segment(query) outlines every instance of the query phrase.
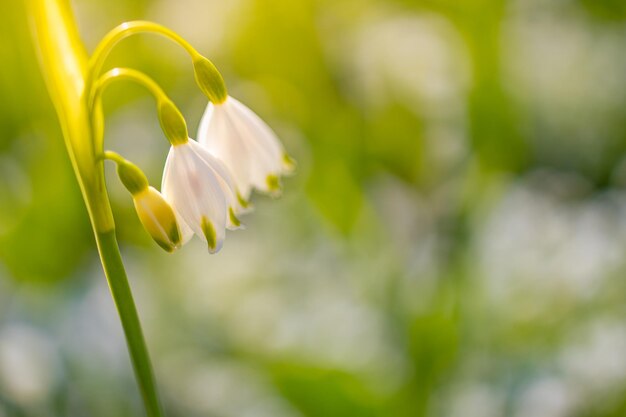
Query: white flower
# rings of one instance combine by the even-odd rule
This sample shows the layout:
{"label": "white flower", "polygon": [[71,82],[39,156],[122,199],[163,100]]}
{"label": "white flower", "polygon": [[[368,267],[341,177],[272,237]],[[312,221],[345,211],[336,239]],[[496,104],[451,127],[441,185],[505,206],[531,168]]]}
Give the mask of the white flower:
{"label": "white flower", "polygon": [[221,249],[225,236],[225,228],[236,229],[241,225],[235,215],[237,206],[235,185],[228,170],[223,163],[211,154],[194,140],[189,138],[188,142],[172,146],[168,155],[163,175],[162,190],[164,196],[178,214],[183,243],[187,242],[194,233],[207,243],[209,252],[214,253]]}
{"label": "white flower", "polygon": [[279,177],[293,170],[293,163],[284,150],[278,138],[268,125],[247,107],[229,95],[224,102],[217,104],[209,103],[201,121],[198,133],[198,141],[214,155],[225,163],[231,171],[239,192],[244,200],[248,200],[253,188],[264,192],[277,193],[280,189]]}

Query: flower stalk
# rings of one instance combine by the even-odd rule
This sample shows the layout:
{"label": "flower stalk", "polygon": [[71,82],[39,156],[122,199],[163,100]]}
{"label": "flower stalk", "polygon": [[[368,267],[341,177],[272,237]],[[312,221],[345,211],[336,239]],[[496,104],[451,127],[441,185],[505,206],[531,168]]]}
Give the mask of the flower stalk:
{"label": "flower stalk", "polygon": [[211,101],[218,104],[224,101],[228,95],[223,78],[215,66],[205,57],[200,54],[195,48],[179,35],[171,30],[161,25],[147,21],[132,21],[123,23],[112,30],[106,35],[96,48],[89,62],[90,70],[86,85],[90,86],[95,82],[93,78],[98,76],[107,57],[116,44],[125,38],[138,33],[153,33],[166,37],[181,46],[190,56],[194,66],[195,78],[200,88]]}
{"label": "flower stalk", "polygon": [[92,113],[90,106],[90,88],[88,59],[80,38],[67,0],[29,0],[28,6],[32,21],[34,40],[38,47],[41,65],[47,87],[60,123],[68,152],[88,211],[99,253],[112,296],[119,314],[139,388],[149,417],[158,417],[162,416],[152,369],[136,309],[116,239],[115,226],[105,184],[103,162],[100,157],[102,150],[97,148],[102,142],[96,137],[102,133],[97,124],[101,122],[101,115]]}
{"label": "flower stalk", "polygon": [[[168,252],[178,249],[194,234],[206,242],[209,253],[217,253],[222,247],[227,229],[234,230],[244,228],[237,216],[251,210],[248,200],[253,189],[275,195],[280,191],[280,177],[293,171],[293,164],[276,135],[269,126],[247,107],[228,95],[223,78],[211,61],[197,52],[191,45],[170,29],[151,22],[137,21],[121,24],[106,35],[89,59],[79,37],[69,5],[69,0],[28,0],[35,41],[39,49],[42,71],[61,125],[66,145],[89,215],[102,264],[121,321],[138,384],[149,417],[162,416],[151,364],[116,237],[113,216],[105,185],[104,160],[115,161],[120,179],[132,196],[139,219],[156,243]],[[158,117],[163,131],[171,145],[163,174],[161,192],[151,186],[141,169],[115,152],[104,150],[104,120],[101,97],[108,84],[118,80],[129,80],[144,86],[156,99]],[[209,101],[198,132],[197,141],[190,138],[184,117],[173,102],[154,81],[142,72],[126,68],[115,68],[100,76],[106,58],[117,43],[136,33],[156,33],[171,39],[188,52],[193,65],[196,82]]]}

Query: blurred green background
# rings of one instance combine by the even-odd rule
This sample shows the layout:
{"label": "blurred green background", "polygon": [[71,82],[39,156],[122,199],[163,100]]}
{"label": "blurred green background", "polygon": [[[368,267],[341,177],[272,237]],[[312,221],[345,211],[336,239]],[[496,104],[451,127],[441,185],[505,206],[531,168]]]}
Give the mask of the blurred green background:
{"label": "blurred green background", "polygon": [[[109,166],[108,181],[122,247],[168,416],[271,417],[402,417],[425,416],[478,417],[626,416],[626,3],[621,0],[139,0],[73,1],[82,36],[90,52],[108,30],[124,20],[147,19],[167,25],[185,37],[220,68],[232,94],[255,110],[274,128],[298,163],[297,175],[286,179],[283,198],[254,197],[255,212],[245,218],[248,230],[229,233],[223,251],[211,257],[197,239],[172,256],[161,251],[140,227],[128,196]],[[143,413],[117,315],[101,271],[88,221],[35,56],[24,4],[2,0],[0,36],[0,416],[139,416]],[[168,147],[157,122],[153,99],[138,86],[119,83],[105,93],[106,145],[140,165],[157,187]],[[148,35],[123,41],[107,64],[140,68],[157,80],[183,110],[193,133],[207,102],[194,84],[189,58],[169,41]]]}

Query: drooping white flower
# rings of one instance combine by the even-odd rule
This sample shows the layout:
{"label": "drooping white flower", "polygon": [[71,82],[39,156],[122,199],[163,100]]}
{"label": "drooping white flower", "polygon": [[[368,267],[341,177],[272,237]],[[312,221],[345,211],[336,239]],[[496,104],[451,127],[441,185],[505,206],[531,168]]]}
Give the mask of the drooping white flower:
{"label": "drooping white flower", "polygon": [[170,148],[163,174],[162,185],[162,192],[166,199],[174,208],[179,218],[179,224],[181,231],[183,243],[187,242],[194,233],[207,243],[209,252],[214,253],[220,250],[223,244],[226,228],[235,229],[239,227],[240,223],[236,216],[237,204],[235,184],[228,170],[224,164],[195,141],[190,138],[187,142],[174,145]]}
{"label": "drooping white flower", "polygon": [[248,200],[252,189],[273,193],[280,191],[279,177],[293,170],[293,162],[287,155],[282,145],[276,135],[269,126],[247,107],[229,95],[224,102],[217,104],[209,103],[201,121],[198,133],[198,141],[214,155],[222,160],[231,171],[237,187],[244,200]]}

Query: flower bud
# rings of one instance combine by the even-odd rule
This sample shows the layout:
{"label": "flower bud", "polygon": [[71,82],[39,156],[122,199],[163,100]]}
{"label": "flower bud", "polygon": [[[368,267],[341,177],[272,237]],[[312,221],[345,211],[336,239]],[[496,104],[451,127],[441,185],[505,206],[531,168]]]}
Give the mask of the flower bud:
{"label": "flower bud", "polygon": [[139,167],[114,152],[108,151],[106,157],[115,161],[117,165],[117,172],[122,183],[132,195],[135,208],[139,218],[146,231],[150,234],[154,241],[168,253],[181,246],[181,234],[174,210],[164,198],[159,191],[150,186],[146,177]]}
{"label": "flower bud", "polygon": [[194,71],[197,84],[209,100],[215,104],[221,104],[228,98],[226,87],[223,78],[215,66],[206,58],[201,56],[198,56],[193,59]]}
{"label": "flower bud", "polygon": [[181,235],[176,216],[171,206],[155,188],[150,186],[141,191],[133,196],[134,204],[139,218],[145,229],[159,246],[168,252],[172,252],[181,246]]}

